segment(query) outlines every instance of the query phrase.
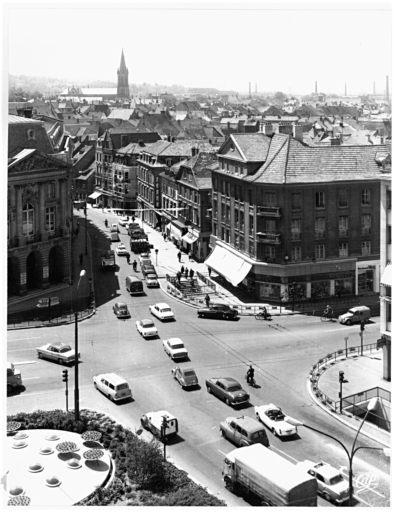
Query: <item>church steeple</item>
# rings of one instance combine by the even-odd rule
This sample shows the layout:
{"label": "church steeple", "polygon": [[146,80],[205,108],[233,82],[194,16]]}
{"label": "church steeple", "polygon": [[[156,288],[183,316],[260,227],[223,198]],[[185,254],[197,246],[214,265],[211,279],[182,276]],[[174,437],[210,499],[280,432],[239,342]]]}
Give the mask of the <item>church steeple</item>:
{"label": "church steeple", "polygon": [[130,95],[128,81],[128,75],[129,73],[125,63],[124,53],[122,48],[122,50],[120,66],[117,72],[118,76],[117,97],[120,98],[129,99]]}

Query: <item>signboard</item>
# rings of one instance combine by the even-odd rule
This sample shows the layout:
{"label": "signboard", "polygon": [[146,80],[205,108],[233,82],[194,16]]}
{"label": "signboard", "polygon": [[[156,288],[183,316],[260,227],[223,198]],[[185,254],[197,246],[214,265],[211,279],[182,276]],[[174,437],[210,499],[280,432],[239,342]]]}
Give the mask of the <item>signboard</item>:
{"label": "signboard", "polygon": [[27,279],[26,278],[26,272],[24,272],[20,274],[20,284],[22,285],[26,284]]}
{"label": "signboard", "polygon": [[44,266],[43,269],[43,278],[45,279],[49,277],[49,266]]}

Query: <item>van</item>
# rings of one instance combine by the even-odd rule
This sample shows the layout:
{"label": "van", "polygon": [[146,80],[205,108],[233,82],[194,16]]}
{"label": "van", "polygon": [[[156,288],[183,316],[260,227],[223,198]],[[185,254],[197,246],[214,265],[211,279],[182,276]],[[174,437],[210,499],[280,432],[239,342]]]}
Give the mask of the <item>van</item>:
{"label": "van", "polygon": [[126,279],[126,289],[130,294],[131,295],[135,295],[142,294],[144,293],[142,281],[137,277],[135,276],[127,276]]}
{"label": "van", "polygon": [[116,242],[120,241],[119,236],[117,232],[112,232],[110,233],[111,241],[112,242]]}
{"label": "van", "polygon": [[357,306],[348,310],[348,312],[344,314],[339,316],[339,321],[341,324],[352,325],[355,323],[363,321],[368,322],[371,316],[371,312],[369,308],[365,306]]}
{"label": "van", "polygon": [[13,388],[17,387],[22,386],[22,379],[20,370],[15,369],[14,365],[10,362],[7,362],[7,395],[11,392]]}
{"label": "van", "polygon": [[128,398],[132,398],[132,394],[128,384],[126,380],[118,375],[114,373],[110,373],[106,374],[102,374],[93,377],[93,380],[95,388],[98,389],[112,401],[116,401],[123,400]]}

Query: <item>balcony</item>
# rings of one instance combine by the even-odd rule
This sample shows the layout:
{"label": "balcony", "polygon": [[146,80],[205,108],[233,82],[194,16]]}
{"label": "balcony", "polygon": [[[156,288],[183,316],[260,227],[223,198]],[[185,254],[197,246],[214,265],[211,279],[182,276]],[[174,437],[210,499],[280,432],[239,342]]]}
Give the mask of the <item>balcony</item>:
{"label": "balcony", "polygon": [[315,239],[318,239],[325,238],[325,231],[323,230],[315,230]]}
{"label": "balcony", "polygon": [[268,244],[277,245],[281,244],[281,234],[279,233],[266,233],[258,232],[260,233],[256,233],[257,241],[257,243],[264,243]]}
{"label": "balcony", "polygon": [[297,241],[301,240],[301,232],[292,232],[291,235],[291,240],[293,241]]}
{"label": "balcony", "polygon": [[278,218],[281,217],[281,209],[280,207],[268,206],[257,206],[257,215],[267,217],[274,217]]}
{"label": "balcony", "polygon": [[340,228],[339,231],[339,237],[348,237],[348,231],[349,230],[345,229]]}

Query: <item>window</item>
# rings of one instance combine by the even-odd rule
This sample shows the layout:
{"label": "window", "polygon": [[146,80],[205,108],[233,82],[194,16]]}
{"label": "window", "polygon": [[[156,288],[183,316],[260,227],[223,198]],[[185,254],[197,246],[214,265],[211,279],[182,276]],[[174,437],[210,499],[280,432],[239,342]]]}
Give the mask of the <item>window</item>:
{"label": "window", "polygon": [[47,192],[46,196],[48,200],[49,199],[55,198],[55,183],[53,182],[51,182],[47,184]]}
{"label": "window", "polygon": [[218,178],[214,177],[212,179],[212,185],[213,191],[217,191],[217,179]]}
{"label": "window", "polygon": [[244,249],[244,238],[245,237],[241,236],[239,238],[239,248],[242,252]]}
{"label": "window", "polygon": [[369,214],[362,214],[361,219],[361,231],[362,235],[369,235],[371,232],[371,215]]}
{"label": "window", "polygon": [[301,256],[301,247],[299,246],[294,246],[296,247],[292,247],[291,252],[291,257],[292,261],[299,261],[302,259]]}
{"label": "window", "polygon": [[235,234],[235,247],[238,248],[239,246],[239,235],[237,234]]}
{"label": "window", "polygon": [[192,180],[192,176],[191,172],[189,173],[188,174],[189,182],[193,181]]}
{"label": "window", "polygon": [[318,208],[325,208],[325,193],[323,192],[316,192],[315,195],[315,207]]}
{"label": "window", "polygon": [[227,186],[227,196],[230,197],[230,184],[228,181]]}
{"label": "window", "polygon": [[370,205],[371,203],[371,196],[370,189],[363,189],[361,195],[361,204],[364,205]]}
{"label": "window", "polygon": [[249,234],[252,235],[253,235],[254,231],[254,217],[253,215],[249,215]]}
{"label": "window", "polygon": [[29,203],[28,203],[23,207],[22,214],[22,232],[24,236],[29,236],[33,234],[34,234],[34,210],[33,206]]}
{"label": "window", "polygon": [[222,182],[222,195],[225,195],[226,193],[226,184],[223,180]]}
{"label": "window", "polygon": [[369,241],[363,241],[361,245],[361,252],[362,256],[367,256],[371,254],[371,242]]}
{"label": "window", "polygon": [[266,192],[265,196],[266,200],[266,206],[277,206],[276,192]]}
{"label": "window", "polygon": [[316,218],[315,221],[315,238],[323,238],[325,235],[325,218],[323,217],[321,218]]}
{"label": "window", "polygon": [[221,217],[222,221],[226,221],[226,213],[225,204],[223,201],[221,204]]}
{"label": "window", "polygon": [[238,209],[235,209],[234,212],[234,221],[235,229],[238,229],[239,217],[239,213]]}
{"label": "window", "polygon": [[275,247],[273,246],[266,246],[265,251],[265,255],[267,260],[270,260],[275,259]]}
{"label": "window", "polygon": [[255,245],[254,241],[250,240],[249,243],[249,252],[250,256],[255,256]]}
{"label": "window", "polygon": [[243,230],[244,228],[244,212],[242,211],[240,211],[240,229]]}
{"label": "window", "polygon": [[50,232],[54,232],[55,230],[55,207],[47,207],[46,210],[46,231]]}
{"label": "window", "polygon": [[291,222],[291,240],[300,240],[301,238],[301,219],[293,219]]}
{"label": "window", "polygon": [[315,258],[318,259],[324,259],[325,257],[325,245],[316,245],[315,248]]}
{"label": "window", "polygon": [[339,237],[348,236],[348,217],[346,216],[340,216],[339,218],[339,222],[338,226],[339,230]]}
{"label": "window", "polygon": [[213,217],[216,219],[217,218],[218,206],[217,200],[214,200],[213,203]]}
{"label": "window", "polygon": [[238,200],[239,198],[239,187],[236,185],[235,184],[234,191],[234,196],[235,200]]}
{"label": "window", "polygon": [[254,204],[253,197],[253,191],[251,190],[249,190],[249,204],[252,205]]}
{"label": "window", "polygon": [[342,257],[347,257],[348,255],[348,243],[339,243],[339,256]]}
{"label": "window", "polygon": [[269,233],[275,233],[276,231],[276,223],[274,219],[267,219],[266,222],[266,232]]}
{"label": "window", "polygon": [[294,210],[300,210],[301,208],[301,194],[299,193],[292,193],[291,196],[291,209]]}
{"label": "window", "polygon": [[387,188],[386,189],[386,208],[391,210],[392,206],[392,197],[391,190]]}

